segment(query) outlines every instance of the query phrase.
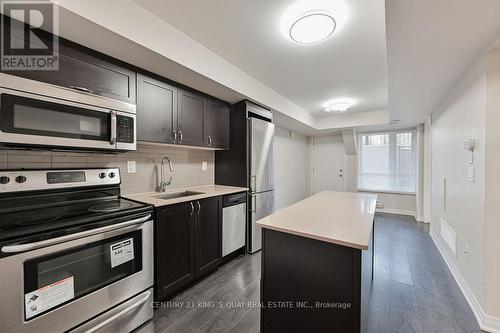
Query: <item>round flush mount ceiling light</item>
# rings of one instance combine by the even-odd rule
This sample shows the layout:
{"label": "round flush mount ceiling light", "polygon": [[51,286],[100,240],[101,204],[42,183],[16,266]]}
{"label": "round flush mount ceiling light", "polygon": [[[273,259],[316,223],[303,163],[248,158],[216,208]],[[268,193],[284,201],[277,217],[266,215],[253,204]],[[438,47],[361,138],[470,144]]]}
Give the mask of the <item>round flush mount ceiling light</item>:
{"label": "round flush mount ceiling light", "polygon": [[355,104],[355,100],[348,98],[344,98],[340,99],[337,99],[331,100],[323,104],[324,110],[326,112],[347,112],[349,108],[350,108]]}
{"label": "round flush mount ceiling light", "polygon": [[345,24],[348,16],[348,11],[347,7],[342,0],[300,0],[295,2],[287,8],[283,15],[280,23],[282,33],[289,40],[299,44],[306,45],[317,44],[322,42],[339,33]]}
{"label": "round flush mount ceiling light", "polygon": [[325,40],[332,35],[336,28],[336,21],[330,13],[325,11],[319,11],[307,13],[297,19],[291,26],[289,30],[290,38],[294,41],[301,44],[314,44]]}

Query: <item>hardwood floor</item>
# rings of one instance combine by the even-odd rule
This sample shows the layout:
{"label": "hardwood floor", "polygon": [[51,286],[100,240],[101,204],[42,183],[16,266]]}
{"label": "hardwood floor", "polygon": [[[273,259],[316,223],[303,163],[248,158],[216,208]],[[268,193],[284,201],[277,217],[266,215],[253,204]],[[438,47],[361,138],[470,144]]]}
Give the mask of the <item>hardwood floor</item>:
{"label": "hardwood floor", "polygon": [[[416,222],[412,217],[385,214],[376,216],[375,235],[375,271],[370,308],[368,333],[408,333],[412,332],[427,333],[463,333],[482,332],[479,327],[466,301],[428,234],[428,225]],[[175,297],[169,302],[158,304],[153,319],[138,329],[137,333],[190,332],[259,332],[259,310],[257,306],[259,299],[260,253],[237,258],[223,266],[199,283]]]}

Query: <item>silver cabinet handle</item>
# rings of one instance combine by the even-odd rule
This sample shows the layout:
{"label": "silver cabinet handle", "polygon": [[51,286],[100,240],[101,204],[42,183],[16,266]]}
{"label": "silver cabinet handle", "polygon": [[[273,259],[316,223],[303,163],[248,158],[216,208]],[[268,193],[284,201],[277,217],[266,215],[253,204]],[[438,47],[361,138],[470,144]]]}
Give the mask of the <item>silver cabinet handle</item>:
{"label": "silver cabinet handle", "polygon": [[176,130],[172,131],[174,132],[174,143],[178,142],[177,141],[177,131]]}
{"label": "silver cabinet handle", "polygon": [[201,211],[201,205],[199,201],[197,201],[197,205],[198,209],[197,215],[199,215]]}
{"label": "silver cabinet handle", "polygon": [[97,325],[86,331],[84,332],[87,333],[92,333],[97,331],[103,327],[109,324],[115,320],[121,317],[127,313],[137,308],[143,304],[149,299],[151,295],[151,291],[146,291],[145,296],[135,303],[129,307],[125,309],[124,309],[112,316]]}
{"label": "silver cabinet handle", "polygon": [[192,216],[194,212],[194,206],[193,202],[190,202],[190,208],[191,206],[190,212],[190,216]]}
{"label": "silver cabinet handle", "polygon": [[212,139],[210,135],[208,137],[208,143],[210,147],[212,144]]}
{"label": "silver cabinet handle", "polygon": [[182,130],[179,130],[179,143],[181,143],[183,139],[183,135]]}
{"label": "silver cabinet handle", "polygon": [[6,253],[15,253],[28,251],[37,249],[73,240],[93,235],[110,231],[142,223],[147,221],[152,218],[150,213],[148,215],[140,218],[120,223],[102,227],[77,233],[59,237],[42,241],[24,244],[14,245],[6,245],[1,248],[1,252]]}
{"label": "silver cabinet handle", "polygon": [[81,91],[79,92],[93,93],[93,91],[87,88],[79,86],[70,86],[68,87],[74,90]]}
{"label": "silver cabinet handle", "polygon": [[116,111],[111,111],[111,135],[110,144],[113,145],[116,143],[117,135],[117,116]]}

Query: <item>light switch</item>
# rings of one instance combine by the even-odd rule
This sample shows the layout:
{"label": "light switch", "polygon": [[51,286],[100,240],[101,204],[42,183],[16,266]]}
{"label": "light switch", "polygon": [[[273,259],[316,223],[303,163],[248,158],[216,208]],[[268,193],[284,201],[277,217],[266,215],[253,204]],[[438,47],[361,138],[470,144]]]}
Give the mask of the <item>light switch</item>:
{"label": "light switch", "polygon": [[127,173],[136,173],[136,161],[127,161]]}
{"label": "light switch", "polygon": [[204,161],[202,163],[202,171],[207,171],[208,167],[207,163],[208,162]]}
{"label": "light switch", "polygon": [[474,182],[475,180],[475,170],[474,166],[469,166],[468,171],[468,181],[470,182]]}

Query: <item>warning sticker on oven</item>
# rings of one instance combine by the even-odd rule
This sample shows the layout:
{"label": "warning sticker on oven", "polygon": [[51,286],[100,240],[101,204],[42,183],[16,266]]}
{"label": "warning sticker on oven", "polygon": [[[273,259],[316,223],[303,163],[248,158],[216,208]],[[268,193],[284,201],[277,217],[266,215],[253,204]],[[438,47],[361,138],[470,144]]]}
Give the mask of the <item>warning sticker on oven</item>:
{"label": "warning sticker on oven", "polygon": [[26,320],[36,315],[74,298],[74,281],[73,276],[71,276],[53,283],[47,286],[38,289],[29,293],[25,294],[25,306]]}
{"label": "warning sticker on oven", "polygon": [[113,268],[124,263],[134,259],[134,253],[133,238],[130,238],[111,245],[110,244],[111,267]]}

